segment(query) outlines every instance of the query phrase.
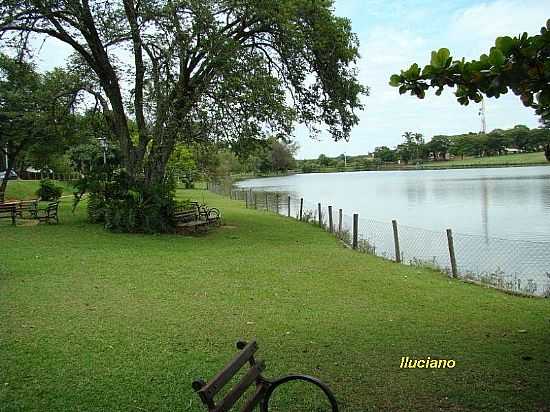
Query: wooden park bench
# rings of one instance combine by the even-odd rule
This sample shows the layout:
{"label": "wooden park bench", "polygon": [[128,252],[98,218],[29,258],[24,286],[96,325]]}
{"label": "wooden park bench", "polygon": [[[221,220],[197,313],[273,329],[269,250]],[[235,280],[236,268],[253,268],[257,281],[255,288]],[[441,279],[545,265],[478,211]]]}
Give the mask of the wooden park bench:
{"label": "wooden park bench", "polygon": [[58,214],[58,210],[59,202],[51,202],[44,208],[37,210],[36,218],[40,221],[38,222],[52,223],[54,220],[56,224],[59,223]]}
{"label": "wooden park bench", "polygon": [[9,219],[11,220],[13,225],[17,224],[16,223],[17,211],[17,203],[0,203],[0,219]]}
{"label": "wooden park bench", "polygon": [[[332,412],[338,412],[337,402],[334,395],[328,386],[317,378],[306,375],[289,375],[273,380],[269,380],[261,375],[265,368],[264,361],[256,361],[254,354],[258,348],[256,341],[248,342],[238,342],[237,347],[240,351],[218,374],[207,383],[202,380],[193,381],[192,387],[198,394],[203,404],[208,408],[208,412],[228,412],[253,384],[255,384],[254,394],[246,401],[240,412],[251,412],[258,404],[261,412],[268,412],[270,399],[273,393],[279,386],[292,381],[304,381],[319,387],[330,403]],[[214,398],[226,384],[230,382],[243,366],[248,363],[250,367],[241,379],[223,398],[216,402]]]}
{"label": "wooden park bench", "polygon": [[18,202],[17,213],[20,218],[24,218],[27,217],[33,219],[37,219],[38,205],[38,200],[31,200],[29,201],[20,201]]}
{"label": "wooden park bench", "polygon": [[177,232],[204,232],[212,225],[220,225],[221,221],[221,215],[219,210],[215,208],[209,208],[205,205],[201,205],[197,202],[191,202],[189,206],[183,206],[177,207],[174,213],[174,219],[176,223]]}

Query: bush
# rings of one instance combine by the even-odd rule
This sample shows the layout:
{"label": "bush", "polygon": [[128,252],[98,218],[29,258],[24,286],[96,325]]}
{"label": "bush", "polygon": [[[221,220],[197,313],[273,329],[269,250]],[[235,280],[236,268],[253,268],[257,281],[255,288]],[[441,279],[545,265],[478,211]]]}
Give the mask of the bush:
{"label": "bush", "polygon": [[61,196],[63,192],[63,188],[55,183],[55,182],[47,178],[40,180],[40,186],[36,193],[39,198],[44,201],[51,201],[58,200]]}
{"label": "bush", "polygon": [[88,197],[87,210],[88,218],[91,223],[101,223],[105,222],[106,208],[106,203],[104,197],[99,193],[90,193]]}

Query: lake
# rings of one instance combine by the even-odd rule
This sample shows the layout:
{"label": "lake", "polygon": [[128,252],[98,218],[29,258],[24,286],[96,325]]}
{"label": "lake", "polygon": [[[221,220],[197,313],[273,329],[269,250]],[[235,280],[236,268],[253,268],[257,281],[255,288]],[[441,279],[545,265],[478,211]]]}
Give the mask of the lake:
{"label": "lake", "polygon": [[[509,277],[509,281],[524,280],[519,289],[525,289],[525,281],[537,281],[537,294],[541,293],[541,284],[549,285],[550,255],[550,167],[532,167],[402,171],[375,171],[296,175],[245,180],[236,184],[238,188],[281,193],[281,200],[288,194],[293,198],[292,215],[297,215],[297,199],[304,198],[304,206],[312,211],[316,210],[318,201],[322,204],[324,215],[326,206],[332,205],[335,211],[343,209],[346,229],[351,227],[351,214],[358,213],[360,217],[360,234],[379,255],[391,257],[394,252],[391,224],[392,219],[398,220],[404,262],[429,261],[440,267],[449,267],[445,230],[451,228],[454,236],[458,263],[463,272],[478,276]],[[282,214],[287,203],[282,200]]]}
{"label": "lake", "polygon": [[343,209],[346,214],[358,213],[361,217],[382,221],[397,219],[400,224],[435,230],[451,228],[456,232],[511,239],[520,239],[534,241],[550,241],[550,167],[536,167],[498,168],[410,171],[356,172],[317,174],[302,174],[280,177],[252,179],[238,183],[237,187],[290,193],[295,197],[303,197],[305,202],[312,207],[318,203]]}

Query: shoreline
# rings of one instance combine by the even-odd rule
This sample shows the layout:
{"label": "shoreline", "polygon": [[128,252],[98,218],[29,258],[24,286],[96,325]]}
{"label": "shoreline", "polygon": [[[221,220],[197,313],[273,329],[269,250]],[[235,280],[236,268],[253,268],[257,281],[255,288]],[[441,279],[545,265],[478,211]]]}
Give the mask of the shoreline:
{"label": "shoreline", "polygon": [[537,163],[525,163],[511,164],[507,163],[485,164],[459,165],[454,165],[439,166],[427,165],[391,166],[375,167],[352,169],[335,168],[328,170],[328,169],[303,172],[299,170],[290,170],[286,173],[274,174],[250,175],[234,175],[228,176],[235,182],[249,179],[279,177],[282,177],[299,174],[313,174],[336,173],[363,172],[408,171],[439,170],[481,169],[496,168],[534,167],[544,167],[550,166],[550,162],[539,162]]}

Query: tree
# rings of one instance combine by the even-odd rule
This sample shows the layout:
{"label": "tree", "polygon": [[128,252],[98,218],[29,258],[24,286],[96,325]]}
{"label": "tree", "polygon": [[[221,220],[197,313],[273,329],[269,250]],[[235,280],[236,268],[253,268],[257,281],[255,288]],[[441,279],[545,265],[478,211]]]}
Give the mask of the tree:
{"label": "tree", "polygon": [[296,166],[294,156],[298,148],[297,144],[290,144],[273,139],[271,146],[271,164],[273,172],[285,172],[292,168]]}
{"label": "tree", "polygon": [[[40,153],[44,156],[49,154],[53,151],[62,151],[70,133],[67,125],[70,121],[69,113],[76,104],[76,95],[67,92],[67,88],[72,89],[73,78],[61,70],[43,74],[37,73],[33,65],[16,58],[12,58],[4,54],[0,54],[0,155],[6,156],[8,160],[6,177],[11,173],[29,152]],[[9,179],[3,179],[0,185],[0,192],[4,194]]]}
{"label": "tree", "polygon": [[401,136],[406,140],[403,144],[397,146],[397,150],[399,154],[401,160],[407,163],[411,160],[414,160],[423,158],[424,149],[423,147],[425,143],[424,139],[422,134],[408,131]]}
{"label": "tree", "polygon": [[529,135],[530,130],[527,126],[521,125],[516,125],[515,127],[506,131],[505,133],[509,140],[512,145],[516,148],[523,151],[527,151],[529,147]]}
{"label": "tree", "polygon": [[197,172],[197,166],[192,151],[182,144],[177,144],[169,160],[168,167],[169,172],[181,182],[184,182],[186,190],[194,187],[194,182]]}
{"label": "tree", "polygon": [[[186,0],[142,1],[122,0],[110,2],[66,0],[57,2],[46,0],[6,0],[0,12],[0,32],[5,40],[24,50],[28,47],[28,34],[46,35],[70,45],[78,55],[77,64],[90,80],[89,88],[100,103],[112,133],[118,141],[124,167],[130,178],[137,179],[142,175],[146,184],[158,184],[164,182],[166,166],[177,142],[224,138],[233,140],[245,136],[265,137],[269,134],[290,134],[294,120],[306,123],[314,133],[317,124],[324,123],[335,140],[348,139],[351,129],[358,121],[355,111],[362,108],[359,97],[368,91],[358,83],[353,66],[358,56],[358,40],[351,30],[350,20],[333,16],[331,2],[324,0],[286,0],[274,2],[258,2],[250,0]],[[120,61],[120,50],[130,50],[133,59],[128,68]],[[135,120],[137,132],[133,140],[129,120]]]}
{"label": "tree", "polygon": [[324,154],[320,154],[318,158],[318,163],[320,167],[328,167],[332,165],[333,165],[333,160],[325,155]]}
{"label": "tree", "polygon": [[516,37],[498,37],[488,55],[482,54],[479,59],[466,62],[465,59],[453,60],[448,49],[443,48],[432,52],[430,64],[421,69],[415,62],[410,68],[390,77],[390,86],[399,87],[399,94],[408,93],[424,99],[426,90],[432,87],[437,88],[436,95],[440,95],[445,87],[456,87],[455,95],[460,104],[468,105],[470,101],[480,102],[484,96],[497,98],[511,90],[520,97],[525,106],[534,108],[541,118],[550,120],[550,66],[548,62],[550,58],[550,19],[545,27],[541,28],[540,35],[530,36],[526,33]]}
{"label": "tree", "polygon": [[395,151],[390,149],[386,146],[379,146],[381,147],[376,147],[374,151],[374,157],[375,159],[379,159],[383,162],[394,162],[397,160],[397,156]]}
{"label": "tree", "polygon": [[430,142],[426,143],[426,151],[433,154],[435,160],[439,160],[441,158],[445,159],[446,154],[448,153],[451,145],[450,140],[448,136],[438,135],[432,138]]}

